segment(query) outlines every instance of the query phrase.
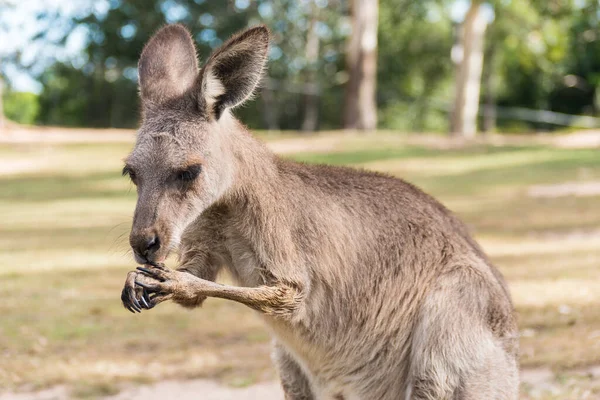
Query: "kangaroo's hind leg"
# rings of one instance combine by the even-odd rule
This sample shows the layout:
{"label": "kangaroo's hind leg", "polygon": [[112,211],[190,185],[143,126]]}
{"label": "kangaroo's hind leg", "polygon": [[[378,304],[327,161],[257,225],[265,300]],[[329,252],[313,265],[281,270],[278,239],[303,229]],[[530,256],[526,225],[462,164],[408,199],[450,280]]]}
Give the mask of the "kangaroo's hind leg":
{"label": "kangaroo's hind leg", "polygon": [[285,349],[285,348],[275,341],[274,346],[273,355],[272,357],[278,369],[282,385],[285,395],[285,400],[316,400],[312,392],[309,381],[299,365]]}
{"label": "kangaroo's hind leg", "polygon": [[[467,268],[460,268],[441,276],[434,289],[426,298],[420,311],[413,337],[409,378],[409,388],[405,399],[432,400],[515,400],[518,396],[518,369],[516,357],[516,329],[514,325],[512,315],[508,315],[504,322],[502,315],[490,314],[490,310],[499,311],[493,306],[497,303],[495,281],[489,281],[478,271],[474,271]],[[499,316],[501,326],[495,325]],[[506,308],[510,314],[511,306]],[[510,303],[504,295],[503,299]]]}

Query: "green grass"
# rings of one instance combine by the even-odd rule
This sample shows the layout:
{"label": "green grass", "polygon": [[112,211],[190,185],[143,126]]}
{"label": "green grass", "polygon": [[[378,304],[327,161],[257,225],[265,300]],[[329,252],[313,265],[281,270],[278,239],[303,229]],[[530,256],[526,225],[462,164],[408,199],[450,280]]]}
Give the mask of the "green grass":
{"label": "green grass", "polygon": [[[269,364],[269,336],[254,314],[242,306],[210,298],[203,309],[190,312],[168,304],[142,315],[131,315],[121,307],[119,296],[126,272],[134,266],[128,250],[127,237],[136,194],[128,180],[120,176],[122,161],[131,144],[68,144],[0,145],[0,165],[19,162],[29,167],[0,176],[0,316],[0,388],[29,389],[61,383],[73,385],[73,396],[86,398],[114,392],[120,381],[142,382],[170,377],[214,377],[238,386],[275,376]],[[536,145],[510,146],[475,145],[454,150],[410,145],[392,137],[348,137],[327,152],[287,153],[292,159],[376,169],[407,179],[440,199],[466,221],[509,281],[524,334],[521,343],[521,361],[524,368],[546,366],[559,371],[600,363],[600,232],[600,196],[562,195],[550,198],[530,196],[532,186],[579,182],[600,182],[600,149],[560,149]],[[304,140],[318,144],[318,135]],[[597,396],[599,387],[586,383]],[[528,398],[530,389],[524,386],[522,394]]]}

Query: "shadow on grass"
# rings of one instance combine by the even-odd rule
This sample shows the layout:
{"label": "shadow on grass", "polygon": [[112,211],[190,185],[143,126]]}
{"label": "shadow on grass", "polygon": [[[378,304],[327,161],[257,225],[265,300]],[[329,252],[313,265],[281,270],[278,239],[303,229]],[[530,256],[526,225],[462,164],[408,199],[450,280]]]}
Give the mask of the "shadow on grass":
{"label": "shadow on grass", "polygon": [[419,158],[454,157],[469,157],[475,155],[504,153],[525,151],[540,148],[531,146],[511,146],[501,147],[485,145],[458,149],[446,149],[442,150],[415,146],[403,146],[380,148],[376,145],[364,150],[358,150],[327,153],[297,153],[288,157],[294,160],[311,163],[322,163],[334,165],[345,165],[362,164],[377,161],[383,161],[395,159]]}
{"label": "shadow on grass", "polygon": [[[126,198],[135,196],[135,191],[127,189],[129,183],[117,173],[109,172],[94,173],[76,176],[66,174],[28,175],[4,177],[0,178],[0,200],[12,201],[41,202],[78,198],[84,199],[91,198]],[[110,186],[116,182],[114,189]],[[117,181],[122,180],[122,185]]]}
{"label": "shadow on grass", "polygon": [[547,160],[532,162],[525,165],[488,167],[460,174],[454,174],[446,176],[426,177],[415,176],[417,183],[429,190],[446,195],[460,194],[464,195],[478,193],[494,187],[507,186],[525,186],[537,184],[557,183],[578,179],[580,174],[584,173],[587,177],[600,177],[600,153],[596,150],[556,150],[555,158]]}
{"label": "shadow on grass", "polygon": [[501,147],[483,146],[463,149],[440,150],[418,147],[405,147],[373,149],[325,154],[309,154],[303,153],[292,156],[294,160],[312,163],[325,163],[335,165],[359,165],[372,162],[420,158],[452,158],[461,159],[484,155],[517,153],[525,151],[545,153],[549,156],[539,161],[534,160],[522,165],[490,165],[462,173],[442,174],[431,176],[412,172],[406,177],[414,183],[435,194],[451,195],[456,194],[466,195],[484,191],[492,187],[507,185],[526,185],[556,182],[562,179],[576,179],[578,173],[585,168],[587,174],[600,176],[600,152],[595,149],[557,149],[538,146]]}
{"label": "shadow on grass", "polygon": [[10,252],[18,251],[33,251],[37,249],[47,249],[58,250],[62,249],[66,252],[75,249],[100,250],[112,252],[129,251],[128,236],[131,224],[130,219],[117,224],[93,226],[63,227],[41,226],[30,228],[9,227],[9,228],[0,227],[0,235],[5,237],[0,246]]}

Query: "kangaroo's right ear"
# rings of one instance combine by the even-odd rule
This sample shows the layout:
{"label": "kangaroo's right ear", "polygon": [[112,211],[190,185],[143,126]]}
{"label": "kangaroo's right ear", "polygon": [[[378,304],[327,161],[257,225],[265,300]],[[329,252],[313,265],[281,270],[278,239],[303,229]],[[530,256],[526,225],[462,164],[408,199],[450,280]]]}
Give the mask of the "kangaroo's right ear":
{"label": "kangaroo's right ear", "polygon": [[138,64],[140,93],[143,103],[155,103],[159,104],[181,95],[193,86],[198,76],[198,64],[195,46],[187,29],[181,25],[167,25],[156,33],[144,47]]}
{"label": "kangaroo's right ear", "polygon": [[213,53],[202,71],[202,81],[201,94],[207,109],[208,113],[219,119],[225,109],[234,107],[241,104],[249,98],[260,81],[267,59],[270,33],[265,26],[256,26],[234,36]]}

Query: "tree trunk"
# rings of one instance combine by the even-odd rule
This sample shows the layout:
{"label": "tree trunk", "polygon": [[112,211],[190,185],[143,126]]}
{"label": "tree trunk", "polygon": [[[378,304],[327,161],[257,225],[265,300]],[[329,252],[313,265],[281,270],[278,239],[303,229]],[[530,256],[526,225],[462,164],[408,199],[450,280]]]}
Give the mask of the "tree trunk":
{"label": "tree trunk", "polygon": [[482,132],[494,132],[496,125],[496,103],[495,82],[494,77],[496,48],[495,43],[490,43],[490,47],[486,53],[486,65],[484,66],[482,82],[484,87],[485,99]]}
{"label": "tree trunk", "polygon": [[454,108],[451,123],[451,133],[456,136],[474,137],[477,130],[477,118],[479,102],[480,87],[483,63],[483,49],[484,35],[487,22],[481,12],[481,7],[479,1],[473,1],[466,15],[462,28],[461,42],[462,50],[462,58],[458,64],[457,70],[455,96]]}
{"label": "tree trunk", "polygon": [[304,108],[304,119],[302,125],[302,130],[308,132],[317,130],[318,120],[319,93],[316,73],[319,51],[319,38],[316,31],[316,27],[318,20],[318,9],[314,1],[311,1],[310,20],[310,25],[307,31],[307,37],[306,41],[305,54],[307,62],[307,69],[305,75]]}
{"label": "tree trunk", "polygon": [[378,15],[378,0],[352,0],[352,32],[347,53],[347,66],[349,74],[349,79],[346,88],[343,121],[343,126],[347,129],[372,130],[376,128],[377,122],[376,92],[377,64],[377,37]]}

